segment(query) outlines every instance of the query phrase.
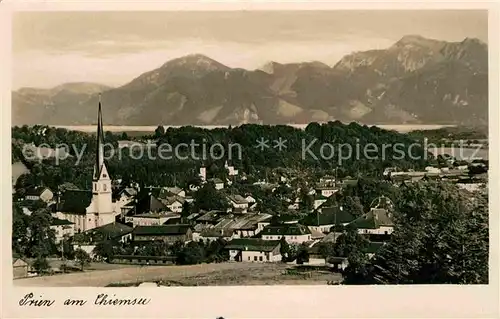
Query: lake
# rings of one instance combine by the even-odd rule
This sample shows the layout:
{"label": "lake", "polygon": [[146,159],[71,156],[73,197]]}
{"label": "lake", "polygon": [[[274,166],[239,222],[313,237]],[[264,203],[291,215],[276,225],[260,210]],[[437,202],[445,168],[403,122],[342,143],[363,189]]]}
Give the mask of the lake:
{"label": "lake", "polygon": [[483,159],[488,160],[489,150],[484,148],[477,150],[477,148],[463,148],[457,147],[451,148],[447,147],[438,148],[434,149],[429,148],[428,151],[433,153],[435,156],[440,155],[447,154],[452,156],[458,159],[467,160],[479,159],[479,158]]}

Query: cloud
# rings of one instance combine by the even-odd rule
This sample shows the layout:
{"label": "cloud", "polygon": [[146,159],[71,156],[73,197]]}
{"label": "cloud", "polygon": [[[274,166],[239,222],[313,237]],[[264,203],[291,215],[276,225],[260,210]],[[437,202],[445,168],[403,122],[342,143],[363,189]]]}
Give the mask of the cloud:
{"label": "cloud", "polygon": [[193,53],[201,53],[231,67],[257,68],[269,61],[286,63],[316,60],[332,65],[345,55],[355,51],[386,48],[406,34],[416,34],[444,40],[459,41],[466,37],[479,37],[484,41],[487,37],[487,16],[484,12],[440,11],[298,11],[267,12],[263,11],[246,12],[242,11],[228,12],[24,12],[15,14],[13,24],[13,87],[29,86],[40,87],[54,86],[64,82],[88,81],[114,85],[124,84],[142,73],[160,66],[170,59]]}

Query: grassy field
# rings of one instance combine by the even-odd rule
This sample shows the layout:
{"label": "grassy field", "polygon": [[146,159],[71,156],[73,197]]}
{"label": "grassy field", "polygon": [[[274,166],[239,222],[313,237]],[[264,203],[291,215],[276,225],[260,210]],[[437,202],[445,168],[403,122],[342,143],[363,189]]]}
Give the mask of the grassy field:
{"label": "grassy field", "polygon": [[283,264],[235,263],[221,263],[219,264],[205,264],[185,266],[154,266],[144,267],[130,266],[126,267],[122,265],[117,269],[85,271],[86,272],[27,278],[14,280],[14,285],[32,287],[103,287],[111,285],[131,286],[143,282],[159,282],[167,286],[201,286],[244,285],[312,285],[316,284],[326,285],[328,281],[340,280],[340,275],[327,272],[317,271],[303,273],[289,270],[294,266]]}

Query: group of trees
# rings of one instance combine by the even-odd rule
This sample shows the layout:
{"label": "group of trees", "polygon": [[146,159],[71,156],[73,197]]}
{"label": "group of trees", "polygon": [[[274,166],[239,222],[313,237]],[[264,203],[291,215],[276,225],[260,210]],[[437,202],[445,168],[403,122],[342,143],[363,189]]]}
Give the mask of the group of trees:
{"label": "group of trees", "polygon": [[24,214],[18,202],[14,202],[12,206],[13,217],[12,228],[12,250],[13,254],[33,259],[33,267],[38,273],[42,274],[48,272],[51,268],[47,259],[50,257],[63,257],[67,259],[75,260],[82,268],[90,262],[90,255],[81,249],[74,250],[70,239],[63,239],[60,243],[56,244],[55,231],[51,229],[52,217],[50,212],[44,204],[35,202],[30,207],[33,211],[30,215]]}
{"label": "group of trees", "polygon": [[337,240],[335,244],[321,243],[320,252],[325,258],[332,256],[347,257],[349,265],[344,272],[344,284],[484,284],[488,283],[488,257],[489,243],[487,194],[485,192],[477,193],[472,196],[466,196],[458,190],[456,186],[448,183],[429,182],[407,185],[398,195],[394,210],[395,226],[390,241],[383,245],[373,258],[369,259],[364,252],[368,244],[367,240],[354,229],[347,229]]}
{"label": "group of trees", "polygon": [[[354,154],[356,160],[344,161],[340,164],[334,159],[321,157],[321,144],[328,143],[334,146],[341,143],[349,144],[354,151],[359,143],[361,150],[368,143],[373,143],[381,147],[384,144],[393,144],[409,145],[415,141],[405,135],[353,123],[346,125],[339,122],[331,122],[326,124],[311,123],[305,130],[298,129],[288,126],[243,125],[235,128],[221,128],[211,130],[193,127],[158,129],[154,135],[142,139],[155,138],[159,144],[168,143],[174,147],[180,143],[190,144],[192,140],[201,145],[206,145],[206,150],[217,143],[225,146],[225,155],[219,159],[211,158],[200,153],[196,159],[192,157],[189,150],[185,150],[188,159],[173,158],[164,160],[158,156],[156,147],[151,150],[151,157],[147,156],[148,151],[136,149],[135,152],[126,149],[118,152],[117,144],[123,135],[106,132],[106,142],[115,146],[115,155],[108,160],[108,171],[114,178],[135,181],[145,185],[166,186],[176,184],[184,187],[197,177],[199,168],[202,163],[207,166],[207,174],[216,177],[224,177],[224,163],[227,159],[240,171],[259,178],[266,178],[270,171],[282,168],[294,169],[302,172],[319,173],[341,167],[338,177],[355,176],[360,173],[369,176],[379,176],[387,166],[395,166],[403,168],[422,168],[426,162],[422,160],[413,160],[406,156],[401,159],[392,156],[392,149],[387,151],[384,157],[378,155],[376,159],[367,158],[364,153]],[[88,187],[93,168],[96,148],[95,135],[68,130],[35,126],[31,127],[24,126],[12,128],[13,143],[19,147],[24,143],[45,144],[55,146],[63,143],[72,146],[69,151],[73,156],[57,163],[52,159],[28,163],[32,174],[37,182],[56,189],[58,185],[70,180],[80,188]],[[271,141],[281,138],[287,140],[287,148],[280,151],[272,147],[263,151],[255,148],[256,142],[260,137]],[[308,156],[303,158],[303,142],[307,145],[314,140],[318,141],[310,149],[319,159]],[[238,144],[241,148],[241,159],[237,154],[235,146],[232,158],[228,158],[230,145]],[[83,150],[83,157],[79,160],[76,153]],[[413,152],[424,152],[419,148],[414,148]],[[142,152],[144,156],[138,157],[138,152]],[[199,146],[198,153],[204,149]],[[75,165],[79,166],[78,170],[74,169]]]}

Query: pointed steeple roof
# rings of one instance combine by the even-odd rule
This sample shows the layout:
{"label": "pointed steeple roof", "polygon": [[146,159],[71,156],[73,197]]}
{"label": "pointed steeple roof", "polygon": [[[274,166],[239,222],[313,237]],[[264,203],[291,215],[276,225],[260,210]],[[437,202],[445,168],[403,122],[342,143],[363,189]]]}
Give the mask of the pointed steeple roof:
{"label": "pointed steeple roof", "polygon": [[99,94],[98,116],[97,133],[96,160],[94,170],[94,179],[99,179],[104,163],[104,140],[103,123],[102,119],[101,100],[101,94]]}

